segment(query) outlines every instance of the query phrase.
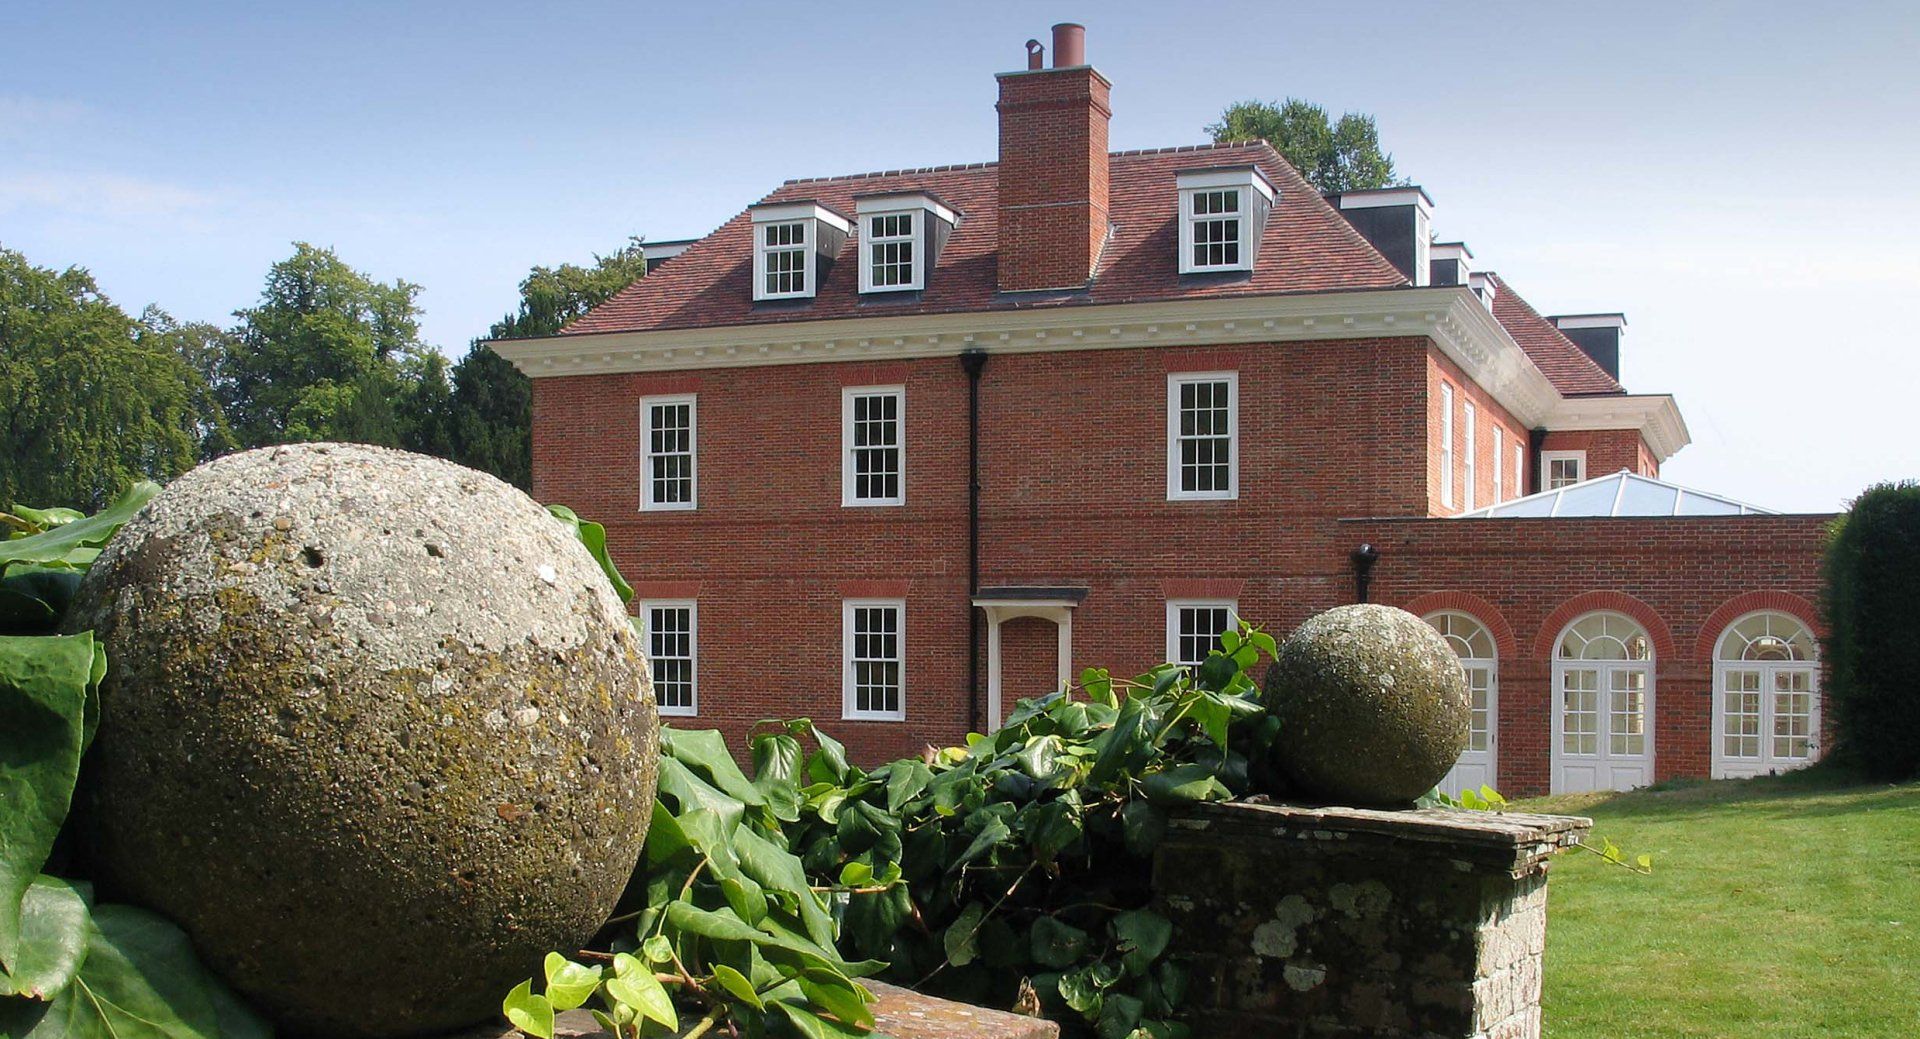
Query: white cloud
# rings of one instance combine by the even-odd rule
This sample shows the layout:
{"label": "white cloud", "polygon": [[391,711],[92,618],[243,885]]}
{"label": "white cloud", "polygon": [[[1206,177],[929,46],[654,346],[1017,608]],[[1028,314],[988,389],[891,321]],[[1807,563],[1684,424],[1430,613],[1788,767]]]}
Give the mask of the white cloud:
{"label": "white cloud", "polygon": [[214,196],[193,189],[132,176],[109,173],[58,174],[42,173],[0,174],[0,214],[27,212],[40,216],[64,216],[121,221],[188,218],[207,211],[214,203]]}

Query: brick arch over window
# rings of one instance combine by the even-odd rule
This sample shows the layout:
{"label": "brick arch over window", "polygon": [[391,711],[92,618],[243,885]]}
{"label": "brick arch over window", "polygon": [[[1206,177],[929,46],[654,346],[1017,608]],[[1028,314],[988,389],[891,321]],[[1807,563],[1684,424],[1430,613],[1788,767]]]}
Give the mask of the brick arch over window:
{"label": "brick arch over window", "polygon": [[1407,611],[1422,617],[1440,611],[1454,611],[1470,615],[1487,627],[1495,642],[1497,652],[1502,660],[1510,660],[1518,657],[1517,641],[1513,628],[1499,609],[1492,602],[1471,593],[1456,591],[1436,591],[1419,596],[1404,606]]}
{"label": "brick arch over window", "polygon": [[1787,614],[1797,619],[1819,638],[1824,640],[1825,634],[1818,609],[1804,597],[1785,591],[1770,590],[1743,593],[1722,604],[1710,614],[1697,634],[1695,644],[1696,659],[1712,660],[1717,642],[1731,624],[1742,616],[1759,611],[1774,611]]}
{"label": "brick arch over window", "polygon": [[1676,645],[1669,626],[1651,606],[1627,593],[1616,591],[1595,591],[1577,595],[1563,602],[1550,613],[1539,630],[1533,647],[1535,656],[1552,659],[1557,638],[1578,617],[1593,611],[1613,611],[1629,617],[1644,629],[1653,643],[1655,659],[1663,666],[1676,658]]}

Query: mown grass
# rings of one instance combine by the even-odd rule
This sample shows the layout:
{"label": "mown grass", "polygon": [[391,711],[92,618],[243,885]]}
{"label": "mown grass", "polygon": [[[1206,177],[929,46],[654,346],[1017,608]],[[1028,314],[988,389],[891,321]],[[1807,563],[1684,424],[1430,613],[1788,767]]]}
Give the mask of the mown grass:
{"label": "mown grass", "polygon": [[1587,815],[1630,856],[1650,852],[1656,861],[1653,876],[1637,876],[1583,852],[1563,854],[1553,865],[1543,1000],[1547,1035],[1553,1039],[1584,1037],[1920,1037],[1920,783],[1875,786],[1825,766],[1786,776],[1739,781],[1679,783],[1626,794],[1568,796],[1517,803],[1515,809]]}

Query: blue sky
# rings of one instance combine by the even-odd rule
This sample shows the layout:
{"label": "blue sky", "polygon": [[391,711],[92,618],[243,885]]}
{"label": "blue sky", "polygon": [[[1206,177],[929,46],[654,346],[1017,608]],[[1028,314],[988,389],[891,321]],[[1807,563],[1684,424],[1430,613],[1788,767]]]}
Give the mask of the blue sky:
{"label": "blue sky", "polygon": [[786,178],[994,158],[994,72],[1022,66],[1022,42],[1060,19],[1087,23],[1089,58],[1113,80],[1115,149],[1193,143],[1227,102],[1292,95],[1374,114],[1399,165],[1437,200],[1436,233],[1464,240],[1544,312],[1627,311],[1623,378],[1634,391],[1677,393],[1695,441],[1665,467],[1668,478],[1786,510],[1832,510],[1873,479],[1920,477],[1920,339],[1912,316],[1920,294],[1920,12],[1910,4],[1316,4],[1215,2],[1204,5],[613,3],[545,7],[472,1],[455,4],[11,4],[0,15],[0,242],[47,266],[83,265],[129,310],[155,301],[181,317],[222,321],[257,297],[266,268],[300,239],[334,247],[357,268],[422,284],[426,338],[454,356],[512,305],[529,266],[585,259],[636,234],[661,239],[701,235]]}

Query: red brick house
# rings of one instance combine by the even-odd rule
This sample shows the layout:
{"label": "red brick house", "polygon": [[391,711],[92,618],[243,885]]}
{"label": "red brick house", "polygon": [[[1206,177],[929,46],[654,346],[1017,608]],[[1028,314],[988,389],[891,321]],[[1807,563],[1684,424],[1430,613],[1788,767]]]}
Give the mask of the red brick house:
{"label": "red brick house", "polygon": [[761,717],[811,715],[871,760],[956,741],[1089,664],[1130,673],[1166,659],[1193,660],[1234,615],[1284,633],[1312,613],[1365,596],[1427,615],[1460,650],[1477,695],[1475,743],[1450,784],[1489,782],[1509,793],[1637,785],[1674,775],[1740,775],[1796,766],[1818,755],[1817,566],[1825,517],[1778,515],[1658,482],[1659,466],[1689,439],[1671,396],[1628,393],[1617,380],[1622,315],[1542,316],[1462,244],[1433,242],[1431,200],[1413,186],[1322,197],[1264,142],[1108,152],[1109,81],[1082,58],[1076,26],[1059,30],[1053,64],[999,75],[1000,161],[786,182],[703,239],[669,246],[649,275],[553,337],[494,344],[534,380],[534,494],[605,522],[616,557],[638,587],[664,713],[691,715],[738,740]]}

